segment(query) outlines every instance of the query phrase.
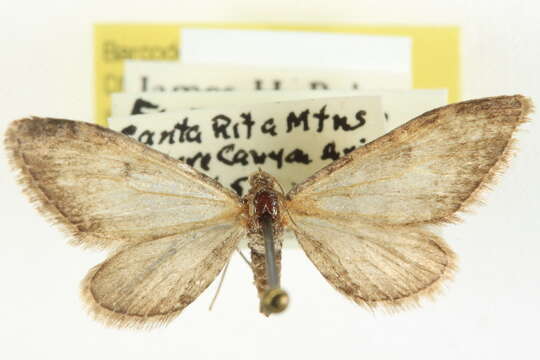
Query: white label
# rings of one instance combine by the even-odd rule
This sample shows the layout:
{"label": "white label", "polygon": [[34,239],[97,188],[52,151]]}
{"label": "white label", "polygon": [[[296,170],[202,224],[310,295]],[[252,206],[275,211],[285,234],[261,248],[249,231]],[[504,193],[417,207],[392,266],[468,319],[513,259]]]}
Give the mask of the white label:
{"label": "white label", "polygon": [[411,72],[411,39],[407,37],[383,36],[295,31],[234,30],[230,29],[189,29],[183,28],[180,35],[181,40],[180,57],[183,64],[214,63],[284,67],[302,67],[348,69],[395,72],[407,74]]}
{"label": "white label", "polygon": [[285,101],[332,97],[359,96],[381,96],[383,109],[385,117],[385,130],[389,131],[425,112],[447,104],[447,90],[369,90],[365,91],[269,91],[247,92],[202,92],[134,93],[117,93],[112,95],[112,117],[142,114],[148,114],[169,111],[185,110],[192,108],[213,108],[224,106],[250,104],[278,101]]}
{"label": "white label", "polygon": [[128,60],[124,64],[124,92],[177,92],[200,91],[231,91],[242,90],[246,91],[263,90],[346,90],[369,89],[411,89],[411,74],[398,73],[349,70],[337,71],[310,69],[278,68],[253,67],[233,65],[185,65],[177,62]]}
{"label": "white label", "polygon": [[276,177],[286,191],[319,169],[358,147],[384,134],[383,115],[379,97],[364,96],[244,105],[217,109],[201,109],[111,118],[108,123],[112,129],[121,132],[173,157],[183,160],[241,194],[245,194],[247,187],[247,177],[260,168]]}

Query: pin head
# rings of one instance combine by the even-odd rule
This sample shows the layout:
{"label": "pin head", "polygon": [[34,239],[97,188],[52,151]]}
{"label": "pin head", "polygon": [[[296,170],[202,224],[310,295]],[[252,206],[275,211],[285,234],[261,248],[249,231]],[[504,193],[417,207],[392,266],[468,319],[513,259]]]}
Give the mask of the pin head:
{"label": "pin head", "polygon": [[287,307],[289,303],[289,297],[287,293],[283,289],[279,288],[274,288],[265,292],[261,300],[261,306],[264,313],[268,315],[270,314],[283,312]]}

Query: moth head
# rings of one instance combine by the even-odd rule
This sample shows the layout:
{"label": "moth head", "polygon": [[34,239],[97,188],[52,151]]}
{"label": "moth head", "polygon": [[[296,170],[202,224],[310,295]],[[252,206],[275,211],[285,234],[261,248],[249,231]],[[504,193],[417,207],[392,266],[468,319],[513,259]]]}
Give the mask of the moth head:
{"label": "moth head", "polygon": [[280,185],[276,179],[270,174],[259,169],[258,171],[254,173],[250,176],[249,181],[251,188],[256,189],[270,189],[279,190],[283,191]]}

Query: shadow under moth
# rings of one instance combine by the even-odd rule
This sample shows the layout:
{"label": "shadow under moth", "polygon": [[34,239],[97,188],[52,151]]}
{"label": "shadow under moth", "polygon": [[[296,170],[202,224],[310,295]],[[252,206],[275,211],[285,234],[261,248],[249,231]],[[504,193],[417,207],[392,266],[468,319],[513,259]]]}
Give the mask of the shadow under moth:
{"label": "shadow under moth", "polygon": [[25,192],[45,216],[62,227],[77,245],[108,249],[112,252],[104,262],[91,269],[82,283],[82,296],[93,316],[107,324],[119,327],[146,327],[169,322],[202,293],[225,267],[240,241],[247,238],[251,254],[250,262],[261,303],[260,311],[268,316],[287,307],[288,295],[280,286],[281,255],[284,230],[291,230],[309,259],[334,288],[359,305],[394,310],[417,304],[420,298],[433,296],[456,269],[456,256],[442,239],[430,231],[427,227],[456,221],[458,213],[478,201],[479,194],[507,164],[514,140],[512,136],[533,108],[530,100],[520,95],[485,98],[453,104],[424,113],[395,130],[333,162],[285,193],[270,174],[260,171],[250,175],[250,192],[241,198],[212,179],[187,165],[123,135],[96,125],[75,121],[35,117],[13,121],[5,134],[5,145],[13,168],[17,171]]}

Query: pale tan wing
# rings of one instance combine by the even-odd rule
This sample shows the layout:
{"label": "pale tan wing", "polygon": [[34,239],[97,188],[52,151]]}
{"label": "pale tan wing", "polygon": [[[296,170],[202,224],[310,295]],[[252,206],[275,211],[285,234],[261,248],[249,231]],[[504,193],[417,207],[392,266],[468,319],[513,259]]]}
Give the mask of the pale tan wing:
{"label": "pale tan wing", "polygon": [[211,224],[167,237],[134,245],[120,251],[90,271],[83,282],[82,293],[92,315],[97,319],[108,325],[119,327],[149,327],[166,323],[175,317],[205,290],[226,264],[240,239],[245,236],[245,229],[235,221],[230,221]]}
{"label": "pale tan wing", "polygon": [[41,211],[58,223],[72,235],[76,243],[106,247],[151,240],[173,235],[198,227],[205,222],[236,217],[241,210],[238,196],[185,164],[120,134],[93,124],[55,119],[29,118],[13,122],[6,132],[5,145],[13,166],[20,171],[20,180],[31,199],[37,202]]}
{"label": "pale tan wing", "polygon": [[308,214],[324,218],[344,219],[350,222],[399,225],[427,223],[437,223],[455,220],[454,214],[476,200],[478,191],[487,185],[508,158],[514,132],[519,124],[524,122],[532,107],[530,100],[520,95],[488,98],[453,104],[426,113],[384,136],[358,149],[324,168],[289,192],[288,210],[293,214]]}
{"label": "pale tan wing", "polygon": [[378,225],[358,225],[332,221],[318,217],[296,216],[294,230],[301,246],[322,275],[340,292],[357,303],[372,308],[380,306],[390,311],[413,305],[422,297],[432,295],[441,288],[441,284],[452,275],[455,268],[455,256],[442,239],[427,231],[414,226],[398,226],[386,227]]}

